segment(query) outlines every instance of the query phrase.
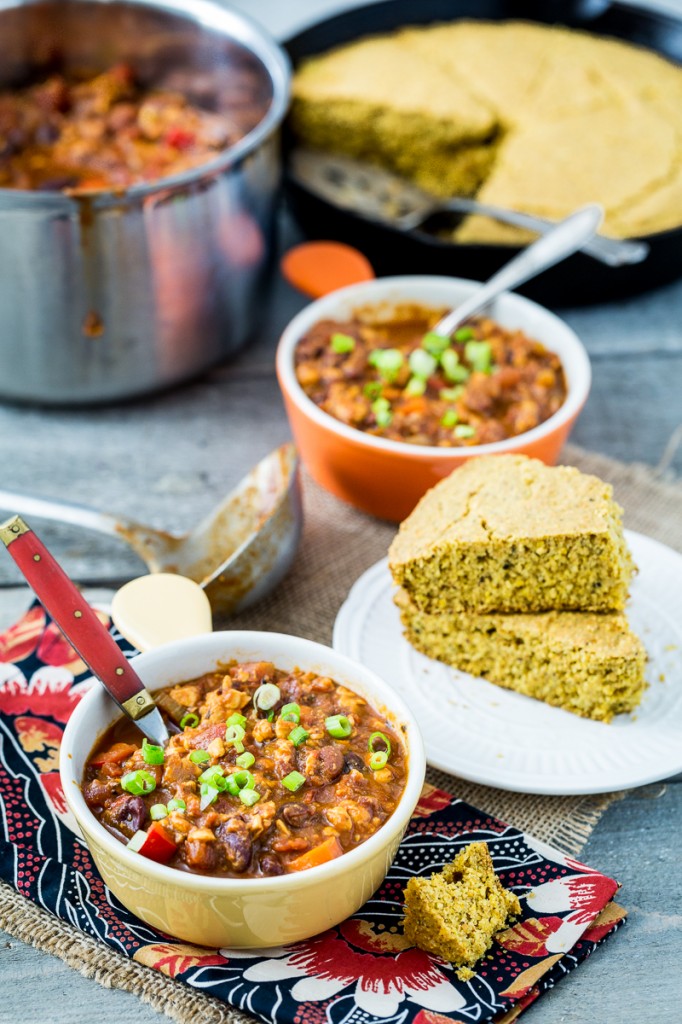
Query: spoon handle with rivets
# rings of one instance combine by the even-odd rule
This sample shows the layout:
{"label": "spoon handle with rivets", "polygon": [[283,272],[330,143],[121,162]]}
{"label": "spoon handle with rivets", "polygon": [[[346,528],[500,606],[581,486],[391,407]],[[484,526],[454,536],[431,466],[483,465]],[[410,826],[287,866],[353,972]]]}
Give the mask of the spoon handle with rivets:
{"label": "spoon handle with rivets", "polygon": [[81,657],[126,715],[135,721],[142,732],[156,743],[164,743],[168,738],[168,732],[152,697],[135,671],[78,589],[34,532],[21,517],[15,515],[0,525],[0,539],[45,608]]}

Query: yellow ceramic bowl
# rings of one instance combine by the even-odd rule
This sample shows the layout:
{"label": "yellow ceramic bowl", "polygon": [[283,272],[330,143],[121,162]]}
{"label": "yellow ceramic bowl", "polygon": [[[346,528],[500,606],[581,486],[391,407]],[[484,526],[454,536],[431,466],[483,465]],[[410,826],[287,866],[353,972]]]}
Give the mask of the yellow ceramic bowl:
{"label": "yellow ceramic bowl", "polygon": [[151,926],[187,942],[215,947],[262,947],[296,942],[330,928],[358,910],[383,881],[421,792],[425,770],[423,743],[413,716],[401,699],[373,672],[330,649],[310,641],[275,633],[235,631],[207,634],[167,645],[137,656],[132,663],[150,691],[199,676],[234,658],[241,661],[267,660],[286,670],[298,668],[328,675],[367,698],[402,734],[408,751],[408,777],[405,791],[392,817],[363,844],[331,862],[296,874],[259,879],[218,878],[187,873],[149,860],[128,850],[101,825],[86,805],[80,787],[85,762],[96,740],[121,713],[102,688],[96,685],[77,707],[65,730],[61,752],[61,777],[66,798],[101,874],[111,891],[126,907]]}
{"label": "yellow ceramic bowl", "polygon": [[470,458],[489,454],[520,453],[554,464],[588,396],[591,380],[589,357],[583,345],[568,325],[543,307],[515,294],[505,293],[492,302],[489,315],[507,329],[519,328],[558,355],[564,367],[568,396],[559,410],[544,423],[518,436],[490,444],[449,448],[424,446],[377,437],[344,424],[319,408],[305,393],[296,379],[293,354],[300,339],[315,324],[324,319],[348,320],[358,308],[377,307],[387,316],[399,304],[414,303],[433,308],[455,308],[479,286],[477,282],[454,278],[409,275],[362,282],[331,293],[305,307],[286,327],[277,350],[277,374],[289,420],[300,455],[313,478],[330,492],[366,512],[387,520],[400,521],[410,513],[423,493]]}

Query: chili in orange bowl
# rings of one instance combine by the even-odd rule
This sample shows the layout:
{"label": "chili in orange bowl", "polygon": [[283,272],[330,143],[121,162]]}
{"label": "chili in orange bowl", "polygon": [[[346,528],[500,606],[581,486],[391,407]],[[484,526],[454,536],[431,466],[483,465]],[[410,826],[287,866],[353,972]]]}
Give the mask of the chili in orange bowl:
{"label": "chili in orange bowl", "polygon": [[566,323],[537,304],[511,293],[498,297],[484,315],[469,323],[452,339],[440,338],[431,330],[444,310],[452,309],[471,295],[478,283],[460,279],[412,275],[358,283],[332,293],[306,307],[290,323],[281,337],[277,353],[277,374],[291,428],[304,464],[316,481],[332,493],[370,514],[397,522],[405,518],[427,490],[469,458],[488,454],[521,453],[554,464],[586,400],[592,379],[586,349]]}

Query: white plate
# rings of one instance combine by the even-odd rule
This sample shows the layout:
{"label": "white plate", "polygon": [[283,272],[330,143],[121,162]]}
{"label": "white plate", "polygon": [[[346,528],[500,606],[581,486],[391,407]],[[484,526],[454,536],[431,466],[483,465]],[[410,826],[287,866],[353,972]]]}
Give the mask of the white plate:
{"label": "white plate", "polygon": [[561,795],[598,793],[633,787],[665,778],[682,770],[682,555],[647,537],[626,530],[626,537],[639,571],[633,582],[627,613],[633,629],[642,639],[648,652],[647,677],[649,684],[640,706],[633,713],[618,716],[609,724],[588,720],[496,686],[421,655],[404,640],[386,559],[376,564],[358,579],[337,616],[332,646],[382,675],[412,708],[421,728],[430,765],[474,782],[520,792]]}

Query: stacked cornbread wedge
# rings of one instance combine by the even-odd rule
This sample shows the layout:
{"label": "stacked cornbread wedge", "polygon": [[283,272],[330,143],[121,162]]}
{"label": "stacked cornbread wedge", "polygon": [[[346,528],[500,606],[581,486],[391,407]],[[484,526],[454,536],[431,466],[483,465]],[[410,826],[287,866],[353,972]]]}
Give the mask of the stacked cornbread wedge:
{"label": "stacked cornbread wedge", "polygon": [[427,493],[402,526],[389,551],[390,570],[400,589],[396,597],[407,639],[420,652],[487,680],[585,717],[606,721],[637,706],[644,689],[645,649],[630,628],[624,611],[634,567],[622,531],[621,508],[614,502],[610,486],[571,467],[548,467],[537,460],[511,455],[473,459]]}

